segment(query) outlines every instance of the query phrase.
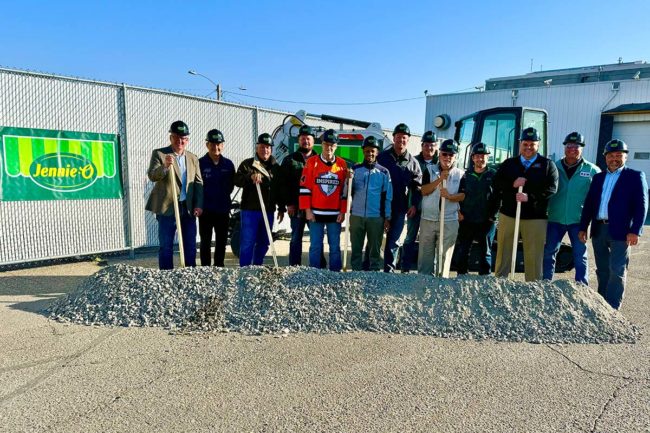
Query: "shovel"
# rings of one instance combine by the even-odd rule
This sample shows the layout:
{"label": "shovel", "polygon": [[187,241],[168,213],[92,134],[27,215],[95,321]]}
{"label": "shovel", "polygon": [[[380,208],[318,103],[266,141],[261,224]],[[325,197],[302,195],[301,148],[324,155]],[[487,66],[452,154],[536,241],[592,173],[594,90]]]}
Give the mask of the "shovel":
{"label": "shovel", "polygon": [[[256,188],[261,209],[263,214],[263,218],[272,254],[274,262],[274,265],[277,269],[278,265],[276,252],[274,247],[274,243],[269,223],[267,218],[267,214],[265,205],[261,191],[260,184],[256,183]],[[258,161],[254,161],[253,166],[270,179],[271,177],[268,172]]]}
{"label": "shovel", "polygon": [[343,258],[343,272],[347,272],[347,260],[349,240],[349,227],[352,198],[351,196],[353,175],[352,174],[348,177],[347,194],[347,211],[345,215],[345,236]]}
{"label": "shovel", "polygon": [[[515,272],[516,261],[518,241],[521,209],[521,203],[518,200],[516,210],[515,223],[513,243],[511,263],[511,271],[510,278],[514,280]],[[523,186],[518,187],[518,193],[523,193]]]}
{"label": "shovel", "polygon": [[[438,270],[438,274],[444,278],[449,278],[449,271],[445,265],[443,261],[444,255],[443,247],[444,229],[444,225],[445,205],[446,199],[441,196],[440,215],[439,240],[439,251]],[[446,188],[446,180],[442,179],[442,188]]]}
{"label": "shovel", "polygon": [[176,225],[179,244],[180,263],[181,267],[185,267],[184,249],[182,232],[181,225],[180,213],[178,203],[178,199],[177,186],[176,186],[174,170],[173,166],[170,166],[169,174],[169,178],[172,188],[173,199],[173,203]]}

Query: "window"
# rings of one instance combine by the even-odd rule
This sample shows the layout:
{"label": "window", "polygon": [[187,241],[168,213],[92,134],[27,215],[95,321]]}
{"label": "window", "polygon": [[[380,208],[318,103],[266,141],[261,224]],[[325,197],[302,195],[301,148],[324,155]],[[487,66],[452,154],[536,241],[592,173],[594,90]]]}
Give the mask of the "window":
{"label": "window", "polygon": [[472,116],[471,118],[461,119],[460,134],[458,138],[459,148],[458,161],[458,165],[464,167],[468,167],[470,162],[469,159],[469,153],[468,148],[471,143],[475,127],[475,120]]}
{"label": "window", "polygon": [[542,111],[525,110],[523,114],[523,120],[522,129],[530,127],[534,127],[538,132],[540,136],[540,141],[538,153],[544,156],[547,156],[546,141],[546,113]]}
{"label": "window", "polygon": [[516,118],[516,114],[512,113],[495,113],[485,117],[481,139],[482,142],[487,145],[491,153],[489,163],[494,164],[500,163],[504,160],[512,155],[516,139],[515,135]]}

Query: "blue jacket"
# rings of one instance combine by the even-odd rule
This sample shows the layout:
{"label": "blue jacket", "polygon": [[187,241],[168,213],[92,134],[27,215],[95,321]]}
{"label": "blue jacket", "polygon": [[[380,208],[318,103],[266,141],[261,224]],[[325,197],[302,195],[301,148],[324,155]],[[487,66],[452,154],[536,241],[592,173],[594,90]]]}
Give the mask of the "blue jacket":
{"label": "blue jacket", "polygon": [[231,194],[234,188],[234,182],[235,168],[233,162],[221,155],[219,164],[215,165],[209,155],[207,154],[199,159],[200,170],[204,181],[204,211],[215,213],[229,213],[231,208]]}
{"label": "blue jacket", "polygon": [[[628,233],[641,235],[648,208],[648,186],[643,172],[624,167],[613,189],[608,205],[609,235],[615,240],[625,240]],[[607,171],[595,174],[585,201],[581,216],[580,231],[586,231],[589,224],[597,219],[602,194],[603,186]]]}
{"label": "blue jacket", "polygon": [[397,156],[392,147],[381,152],[377,158],[377,163],[389,170],[393,189],[393,199],[391,203],[391,216],[405,215],[409,207],[413,205],[417,206],[418,202],[417,199],[412,201],[412,195],[417,194],[422,182],[422,173],[419,162],[407,151],[402,155]]}
{"label": "blue jacket", "polygon": [[354,175],[352,186],[352,195],[351,214],[360,217],[383,217],[387,219],[391,219],[392,185],[390,175],[387,169],[378,164],[371,164],[364,163],[353,166]]}

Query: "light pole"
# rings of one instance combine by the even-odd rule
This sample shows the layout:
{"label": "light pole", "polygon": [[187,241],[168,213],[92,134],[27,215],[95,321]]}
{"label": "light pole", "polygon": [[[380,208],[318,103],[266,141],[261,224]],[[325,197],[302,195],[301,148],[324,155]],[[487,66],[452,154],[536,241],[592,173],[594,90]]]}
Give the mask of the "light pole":
{"label": "light pole", "polygon": [[222,95],[221,88],[220,84],[216,83],[208,77],[204,75],[193,70],[189,70],[188,73],[192,75],[200,76],[206,79],[215,87],[216,91],[216,97],[217,101],[220,101]]}

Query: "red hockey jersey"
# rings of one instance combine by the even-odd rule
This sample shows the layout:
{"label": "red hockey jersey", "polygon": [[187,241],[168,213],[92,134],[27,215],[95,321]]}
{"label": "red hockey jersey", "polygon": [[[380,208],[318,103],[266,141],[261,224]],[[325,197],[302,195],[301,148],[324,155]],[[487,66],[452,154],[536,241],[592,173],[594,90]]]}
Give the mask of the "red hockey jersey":
{"label": "red hockey jersey", "polygon": [[327,162],[319,155],[315,155],[307,160],[303,169],[300,185],[299,205],[301,210],[311,209],[317,221],[334,221],[339,213],[345,213],[347,209],[347,191],[346,187],[347,169],[347,163],[341,158],[336,156],[334,162]]}

